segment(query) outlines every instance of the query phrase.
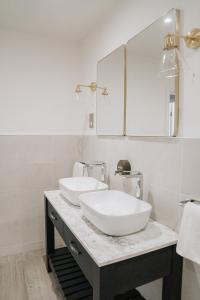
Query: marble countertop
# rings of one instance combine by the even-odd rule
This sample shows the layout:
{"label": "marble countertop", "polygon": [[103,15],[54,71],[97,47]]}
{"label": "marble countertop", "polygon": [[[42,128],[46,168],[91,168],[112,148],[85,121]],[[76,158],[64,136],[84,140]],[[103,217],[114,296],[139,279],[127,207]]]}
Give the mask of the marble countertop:
{"label": "marble countertop", "polygon": [[150,220],[147,226],[144,230],[134,234],[122,237],[112,237],[104,234],[93,225],[83,216],[80,208],[71,204],[61,196],[60,191],[56,190],[57,191],[49,191],[45,192],[45,195],[62,219],[99,267],[131,258],[144,254],[172,245],[176,244],[177,240],[177,234],[169,228],[157,222]]}

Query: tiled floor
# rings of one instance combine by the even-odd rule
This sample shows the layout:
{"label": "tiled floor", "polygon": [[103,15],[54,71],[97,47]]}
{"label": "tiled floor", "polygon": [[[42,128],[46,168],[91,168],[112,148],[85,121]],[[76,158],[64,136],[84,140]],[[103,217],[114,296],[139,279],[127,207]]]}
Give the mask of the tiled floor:
{"label": "tiled floor", "polygon": [[8,256],[0,258],[0,300],[61,300],[62,298],[54,282],[53,275],[49,275],[46,270],[42,252],[38,250],[23,254],[12,256]]}

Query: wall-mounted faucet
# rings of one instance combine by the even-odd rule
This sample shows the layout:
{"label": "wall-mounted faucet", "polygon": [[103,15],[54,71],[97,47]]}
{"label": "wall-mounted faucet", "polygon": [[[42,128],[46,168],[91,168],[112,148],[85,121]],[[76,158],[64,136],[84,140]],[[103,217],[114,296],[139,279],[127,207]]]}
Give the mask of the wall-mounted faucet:
{"label": "wall-mounted faucet", "polygon": [[142,201],[143,197],[143,175],[141,172],[137,171],[131,171],[131,166],[129,161],[127,160],[120,160],[117,165],[117,170],[115,171],[115,175],[117,175],[117,174],[125,178],[136,178],[137,180],[137,185],[136,198],[141,199]]}
{"label": "wall-mounted faucet", "polygon": [[84,175],[86,171],[89,176],[90,170],[91,169],[96,168],[100,168],[101,172],[100,177],[101,175],[100,181],[105,182],[106,180],[106,166],[105,162],[99,161],[81,161],[82,164],[84,164]]}

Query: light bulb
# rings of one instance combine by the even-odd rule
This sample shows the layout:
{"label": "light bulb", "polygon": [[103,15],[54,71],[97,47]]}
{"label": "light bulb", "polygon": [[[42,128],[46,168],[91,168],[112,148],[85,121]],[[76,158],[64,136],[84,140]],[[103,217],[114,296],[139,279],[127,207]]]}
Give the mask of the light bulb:
{"label": "light bulb", "polygon": [[169,78],[177,77],[184,72],[184,70],[190,71],[191,70],[189,65],[187,61],[182,55],[179,49],[178,48],[174,48],[170,50],[164,50],[163,52],[161,64],[160,69],[160,73],[164,75],[164,77]]}
{"label": "light bulb", "polygon": [[104,96],[108,96],[108,92],[106,88],[103,88],[102,95]]}
{"label": "light bulb", "polygon": [[164,19],[164,23],[167,24],[172,23],[172,18],[171,17],[167,17]]}
{"label": "light bulb", "polygon": [[79,84],[76,86],[75,93],[81,93],[82,91],[80,86]]}
{"label": "light bulb", "polygon": [[177,52],[177,48],[173,48],[175,49],[165,50],[163,52],[161,66],[160,72],[163,73],[166,78],[176,77],[179,76],[179,62]]}

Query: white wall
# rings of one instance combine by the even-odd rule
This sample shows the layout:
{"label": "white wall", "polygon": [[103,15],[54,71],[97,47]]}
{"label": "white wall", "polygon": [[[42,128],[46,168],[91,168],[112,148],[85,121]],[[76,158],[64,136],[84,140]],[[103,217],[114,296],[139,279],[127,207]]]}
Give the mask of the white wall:
{"label": "white wall", "polygon": [[27,136],[17,135],[0,135],[0,256],[5,255],[14,254],[34,249],[44,248],[44,190],[53,190],[58,188],[58,179],[72,176],[72,169],[74,161],[79,159],[79,153],[80,145],[78,136],[56,135],[57,136],[49,135],[31,135]]}
{"label": "white wall", "polygon": [[58,178],[71,176],[73,163],[79,158],[79,153],[82,149],[82,141],[71,135],[82,133],[85,125],[85,102],[77,101],[74,92],[75,85],[81,80],[81,53],[80,44],[63,40],[0,30],[0,256],[11,254],[44,246],[44,210],[43,191],[58,188]]}
{"label": "white wall", "polygon": [[83,120],[84,103],[77,101],[74,92],[75,85],[81,80],[81,55],[79,43],[72,42],[56,39],[0,30],[0,134],[78,134],[82,132]]}
{"label": "white wall", "polygon": [[[172,8],[181,9],[181,31],[186,34],[190,30],[195,27],[199,27],[199,20],[200,2],[196,0],[187,1],[179,0],[154,0],[150,1],[146,0],[137,1],[131,0],[124,0],[116,4],[116,8],[112,12],[107,21],[102,22],[102,24],[98,26],[98,30],[91,35],[84,41],[83,46],[84,51],[83,60],[85,67],[85,80],[96,80],[96,69],[97,61],[127,41],[150,24],[155,20]],[[180,126],[179,135],[186,137],[200,137],[200,120],[199,116],[200,104],[199,100],[200,88],[199,80],[200,78],[200,49],[196,50],[187,49],[184,47],[184,54],[187,59],[190,66],[191,66],[191,70],[186,70],[182,79],[180,94]],[[197,73],[194,79],[192,75],[192,70]]]}

